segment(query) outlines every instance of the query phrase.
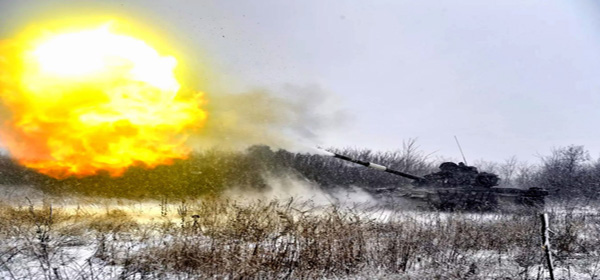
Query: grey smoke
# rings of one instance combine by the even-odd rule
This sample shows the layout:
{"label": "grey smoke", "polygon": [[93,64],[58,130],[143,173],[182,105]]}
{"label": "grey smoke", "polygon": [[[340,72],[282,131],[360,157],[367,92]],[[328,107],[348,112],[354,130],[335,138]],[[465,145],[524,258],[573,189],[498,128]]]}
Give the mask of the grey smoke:
{"label": "grey smoke", "polygon": [[346,113],[336,107],[337,102],[335,96],[317,86],[306,86],[286,85],[278,90],[257,89],[242,93],[207,93],[208,104],[206,106],[209,115],[205,127],[193,136],[190,142],[195,149],[211,148],[232,149],[240,150],[252,145],[266,145],[276,148],[281,148],[292,151],[314,152],[307,148],[319,144],[323,136],[329,131],[342,128],[347,121],[348,117]]}

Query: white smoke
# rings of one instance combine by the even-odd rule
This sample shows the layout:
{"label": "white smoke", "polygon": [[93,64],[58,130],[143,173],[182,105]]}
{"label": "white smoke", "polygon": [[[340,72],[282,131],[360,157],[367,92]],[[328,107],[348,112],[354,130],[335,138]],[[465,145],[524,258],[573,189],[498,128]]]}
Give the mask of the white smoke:
{"label": "white smoke", "polygon": [[314,206],[326,206],[330,205],[353,206],[373,206],[377,204],[376,200],[366,192],[358,187],[344,188],[341,187],[326,191],[321,188],[315,183],[303,178],[293,175],[282,175],[278,176],[272,175],[264,175],[264,179],[267,184],[268,188],[262,191],[253,190],[249,190],[241,188],[231,188],[224,193],[224,197],[244,202],[250,202],[259,200],[263,201],[282,200],[287,200],[292,199],[296,201],[308,203]]}

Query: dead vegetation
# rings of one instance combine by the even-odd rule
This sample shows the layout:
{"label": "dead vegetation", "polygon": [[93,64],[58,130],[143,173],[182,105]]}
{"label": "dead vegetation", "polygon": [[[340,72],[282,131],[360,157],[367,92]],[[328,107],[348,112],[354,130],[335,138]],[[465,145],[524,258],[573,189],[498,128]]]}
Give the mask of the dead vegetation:
{"label": "dead vegetation", "polygon": [[[382,278],[407,279],[546,279],[539,234],[539,220],[536,215],[410,212],[355,207],[349,208],[333,205],[319,207],[291,200],[243,203],[221,199],[215,199],[167,205],[157,202],[155,207],[162,209],[155,219],[142,221],[122,207],[98,212],[86,211],[86,207],[54,207],[49,203],[19,207],[4,205],[0,209],[0,279],[202,279],[207,278],[230,279]],[[557,207],[551,211],[552,238],[558,275],[565,279],[598,279],[600,272],[599,217],[596,211],[584,211],[573,208]]]}

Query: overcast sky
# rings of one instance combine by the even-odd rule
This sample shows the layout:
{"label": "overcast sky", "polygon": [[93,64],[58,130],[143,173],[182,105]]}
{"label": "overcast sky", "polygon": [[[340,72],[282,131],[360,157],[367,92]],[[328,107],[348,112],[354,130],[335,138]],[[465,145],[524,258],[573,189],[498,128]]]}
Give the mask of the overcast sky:
{"label": "overcast sky", "polygon": [[[592,0],[514,0],[492,1],[471,0],[369,1],[278,0],[218,1],[77,1],[78,5],[90,7],[89,13],[99,10],[117,10],[171,31],[190,48],[201,50],[218,72],[236,81],[230,90],[241,91],[256,87],[270,88],[275,92],[285,84],[317,86],[334,96],[337,101],[331,110],[343,110],[348,117],[343,127],[322,134],[320,144],[327,146],[349,146],[388,150],[400,148],[404,139],[417,138],[421,149],[438,156],[458,159],[460,155],[452,136],[458,136],[468,159],[504,160],[514,155],[519,159],[536,162],[536,154],[548,154],[552,148],[573,144],[584,145],[596,159],[600,154],[600,6]],[[0,1],[1,36],[5,37],[38,14],[53,9],[67,10],[75,1]]]}

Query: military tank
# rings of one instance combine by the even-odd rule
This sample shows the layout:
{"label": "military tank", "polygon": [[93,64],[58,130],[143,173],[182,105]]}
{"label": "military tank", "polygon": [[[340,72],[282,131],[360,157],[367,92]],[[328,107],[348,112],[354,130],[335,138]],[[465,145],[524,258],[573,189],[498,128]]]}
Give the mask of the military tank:
{"label": "military tank", "polygon": [[355,159],[336,153],[330,153],[333,157],[371,168],[386,172],[412,180],[412,187],[401,186],[390,188],[384,188],[367,190],[377,197],[388,200],[400,197],[421,202],[421,207],[446,211],[488,211],[500,209],[499,204],[505,205],[524,206],[530,208],[543,208],[548,192],[544,189],[533,187],[527,189],[498,187],[500,179],[496,174],[485,172],[479,172],[476,167],[467,165],[463,163],[445,162],[439,166],[440,171],[422,176],[415,175],[391,169],[381,165]]}

